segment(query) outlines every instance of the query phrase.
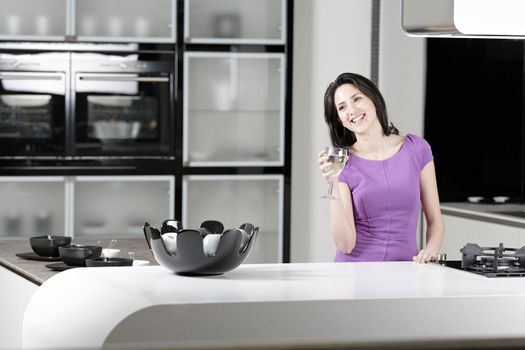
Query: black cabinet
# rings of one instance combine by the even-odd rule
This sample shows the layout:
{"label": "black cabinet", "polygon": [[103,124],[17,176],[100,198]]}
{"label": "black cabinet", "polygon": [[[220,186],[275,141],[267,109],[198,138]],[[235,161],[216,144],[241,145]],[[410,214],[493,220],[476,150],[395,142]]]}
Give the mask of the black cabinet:
{"label": "black cabinet", "polygon": [[[0,155],[0,174],[8,187],[23,177],[29,177],[37,183],[47,175],[67,187],[67,178],[85,177],[105,182],[96,193],[103,202],[110,203],[110,194],[105,187],[122,178],[132,176],[134,181],[169,181],[169,211],[187,227],[198,227],[203,220],[212,219],[223,221],[226,228],[237,227],[246,222],[260,226],[260,235],[248,261],[256,263],[288,262],[290,253],[291,136],[293,17],[293,0],[163,0],[172,10],[173,40],[152,42],[143,38],[110,36],[111,43],[95,34],[86,34],[77,42],[36,43],[41,37],[27,37],[33,43],[0,42],[0,59],[8,57],[10,66],[13,54],[37,51],[59,53],[68,57],[62,85],[64,90],[62,125],[65,152],[40,155],[11,153]],[[88,218],[81,228],[69,223],[83,221],[72,216],[72,210],[64,209],[64,232],[74,235],[109,234],[99,229],[101,220]],[[123,223],[118,231],[140,233],[135,222],[125,217],[137,204],[149,206],[160,195],[151,191],[132,200],[122,201]],[[170,69],[143,71],[159,64]],[[0,108],[5,104],[6,97],[0,95]],[[136,0],[132,2],[145,6],[145,1]],[[83,212],[97,210],[82,207]],[[85,193],[95,193],[89,186]],[[16,195],[8,200],[18,201]],[[8,202],[0,200],[0,207]],[[164,200],[161,208],[167,209]]]}
{"label": "black cabinet", "polygon": [[523,134],[525,116],[524,111],[524,42],[517,40],[457,39],[427,39],[427,73],[425,119],[425,137],[431,145],[434,153],[439,192],[441,201],[463,201],[469,196],[480,196],[488,198],[495,196],[508,196],[515,200],[523,200],[524,175],[523,171],[524,159],[523,144],[525,139]]}

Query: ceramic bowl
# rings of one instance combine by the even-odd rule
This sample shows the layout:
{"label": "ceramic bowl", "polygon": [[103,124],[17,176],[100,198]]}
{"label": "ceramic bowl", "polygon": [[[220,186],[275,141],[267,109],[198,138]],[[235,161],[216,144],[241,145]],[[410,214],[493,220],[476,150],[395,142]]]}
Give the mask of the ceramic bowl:
{"label": "ceramic bowl", "polygon": [[70,245],[68,246],[63,246],[59,247],[60,256],[65,264],[71,266],[77,266],[86,267],[86,259],[100,258],[102,251],[102,246],[82,245]]}
{"label": "ceramic bowl", "polygon": [[133,264],[133,260],[128,258],[106,257],[100,257],[98,258],[90,259],[86,259],[85,264],[86,262],[86,267],[98,267],[119,266],[132,266]]}
{"label": "ceramic bowl", "polygon": [[[250,224],[244,224],[239,228],[229,229],[222,233],[218,242],[215,254],[211,255],[206,254],[204,250],[203,237],[198,229],[184,229],[177,233],[177,251],[173,254],[169,252],[162,238],[160,231],[154,227],[146,223],[143,228],[146,239],[150,247],[156,261],[162,266],[178,274],[199,276],[200,275],[217,275],[222,274],[235,268],[241,264],[247,257],[255,242],[260,229]],[[241,246],[243,239],[243,230],[249,233],[249,238],[244,246]]]}
{"label": "ceramic bowl", "polygon": [[493,197],[494,202],[497,203],[506,203],[509,199],[509,197],[505,196],[497,196]]}
{"label": "ceramic bowl", "polygon": [[469,196],[471,197],[467,197],[467,200],[472,203],[477,203],[481,202],[484,198],[479,196]]}
{"label": "ceramic bowl", "polygon": [[37,255],[45,257],[60,257],[59,250],[59,246],[68,246],[71,242],[71,237],[65,236],[60,236],[47,235],[43,236],[36,236],[30,237],[30,244],[33,250]]}

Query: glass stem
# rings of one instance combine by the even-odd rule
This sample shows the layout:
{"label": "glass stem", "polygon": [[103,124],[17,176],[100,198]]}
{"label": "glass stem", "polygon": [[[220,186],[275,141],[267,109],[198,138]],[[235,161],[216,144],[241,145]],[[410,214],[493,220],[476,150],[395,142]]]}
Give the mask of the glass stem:
{"label": "glass stem", "polygon": [[333,187],[333,183],[334,183],[333,179],[330,179],[329,183],[328,184],[328,196],[331,197],[332,197]]}

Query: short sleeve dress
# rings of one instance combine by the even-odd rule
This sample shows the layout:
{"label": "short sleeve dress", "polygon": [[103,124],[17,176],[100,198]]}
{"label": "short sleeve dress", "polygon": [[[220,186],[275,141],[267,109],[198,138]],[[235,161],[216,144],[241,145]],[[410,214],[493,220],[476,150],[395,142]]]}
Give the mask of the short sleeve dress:
{"label": "short sleeve dress", "polygon": [[417,225],[420,211],[420,174],[422,170],[433,158],[431,148],[425,140],[416,135],[408,134],[398,152],[390,158],[383,160],[369,160],[351,154],[345,167],[339,176],[339,181],[348,185],[351,190],[356,232],[356,244],[351,253],[347,255],[337,250],[335,258],[335,262],[376,261],[396,261],[411,260],[418,252],[416,236]]}

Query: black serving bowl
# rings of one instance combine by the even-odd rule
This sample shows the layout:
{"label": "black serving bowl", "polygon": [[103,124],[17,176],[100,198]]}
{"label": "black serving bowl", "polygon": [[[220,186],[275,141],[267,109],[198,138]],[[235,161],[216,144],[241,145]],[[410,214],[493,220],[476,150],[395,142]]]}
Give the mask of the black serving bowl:
{"label": "black serving bowl", "polygon": [[46,235],[44,236],[36,236],[30,237],[30,244],[33,250],[37,255],[45,257],[59,257],[59,246],[68,246],[71,242],[71,237],[65,236],[60,236]]}
{"label": "black serving bowl", "polygon": [[102,252],[102,246],[82,245],[70,245],[68,246],[63,246],[59,247],[60,256],[65,264],[71,266],[77,266],[86,267],[86,259],[90,259],[99,258]]}
{"label": "black serving bowl", "polygon": [[86,259],[85,263],[87,268],[88,267],[97,267],[118,266],[132,266],[133,264],[133,259],[126,258],[110,257],[100,257],[98,258],[90,259]]}
{"label": "black serving bowl", "polygon": [[156,261],[162,266],[178,274],[199,276],[200,275],[220,275],[237,267],[246,259],[256,240],[260,228],[255,228],[250,224],[246,224],[251,228],[249,234],[249,239],[245,246],[241,248],[242,231],[238,229],[230,229],[222,233],[215,255],[208,255],[204,253],[203,246],[203,238],[199,229],[184,229],[177,234],[177,251],[173,254],[169,253],[164,244],[160,231],[146,223],[143,228],[146,239],[150,247]]}

